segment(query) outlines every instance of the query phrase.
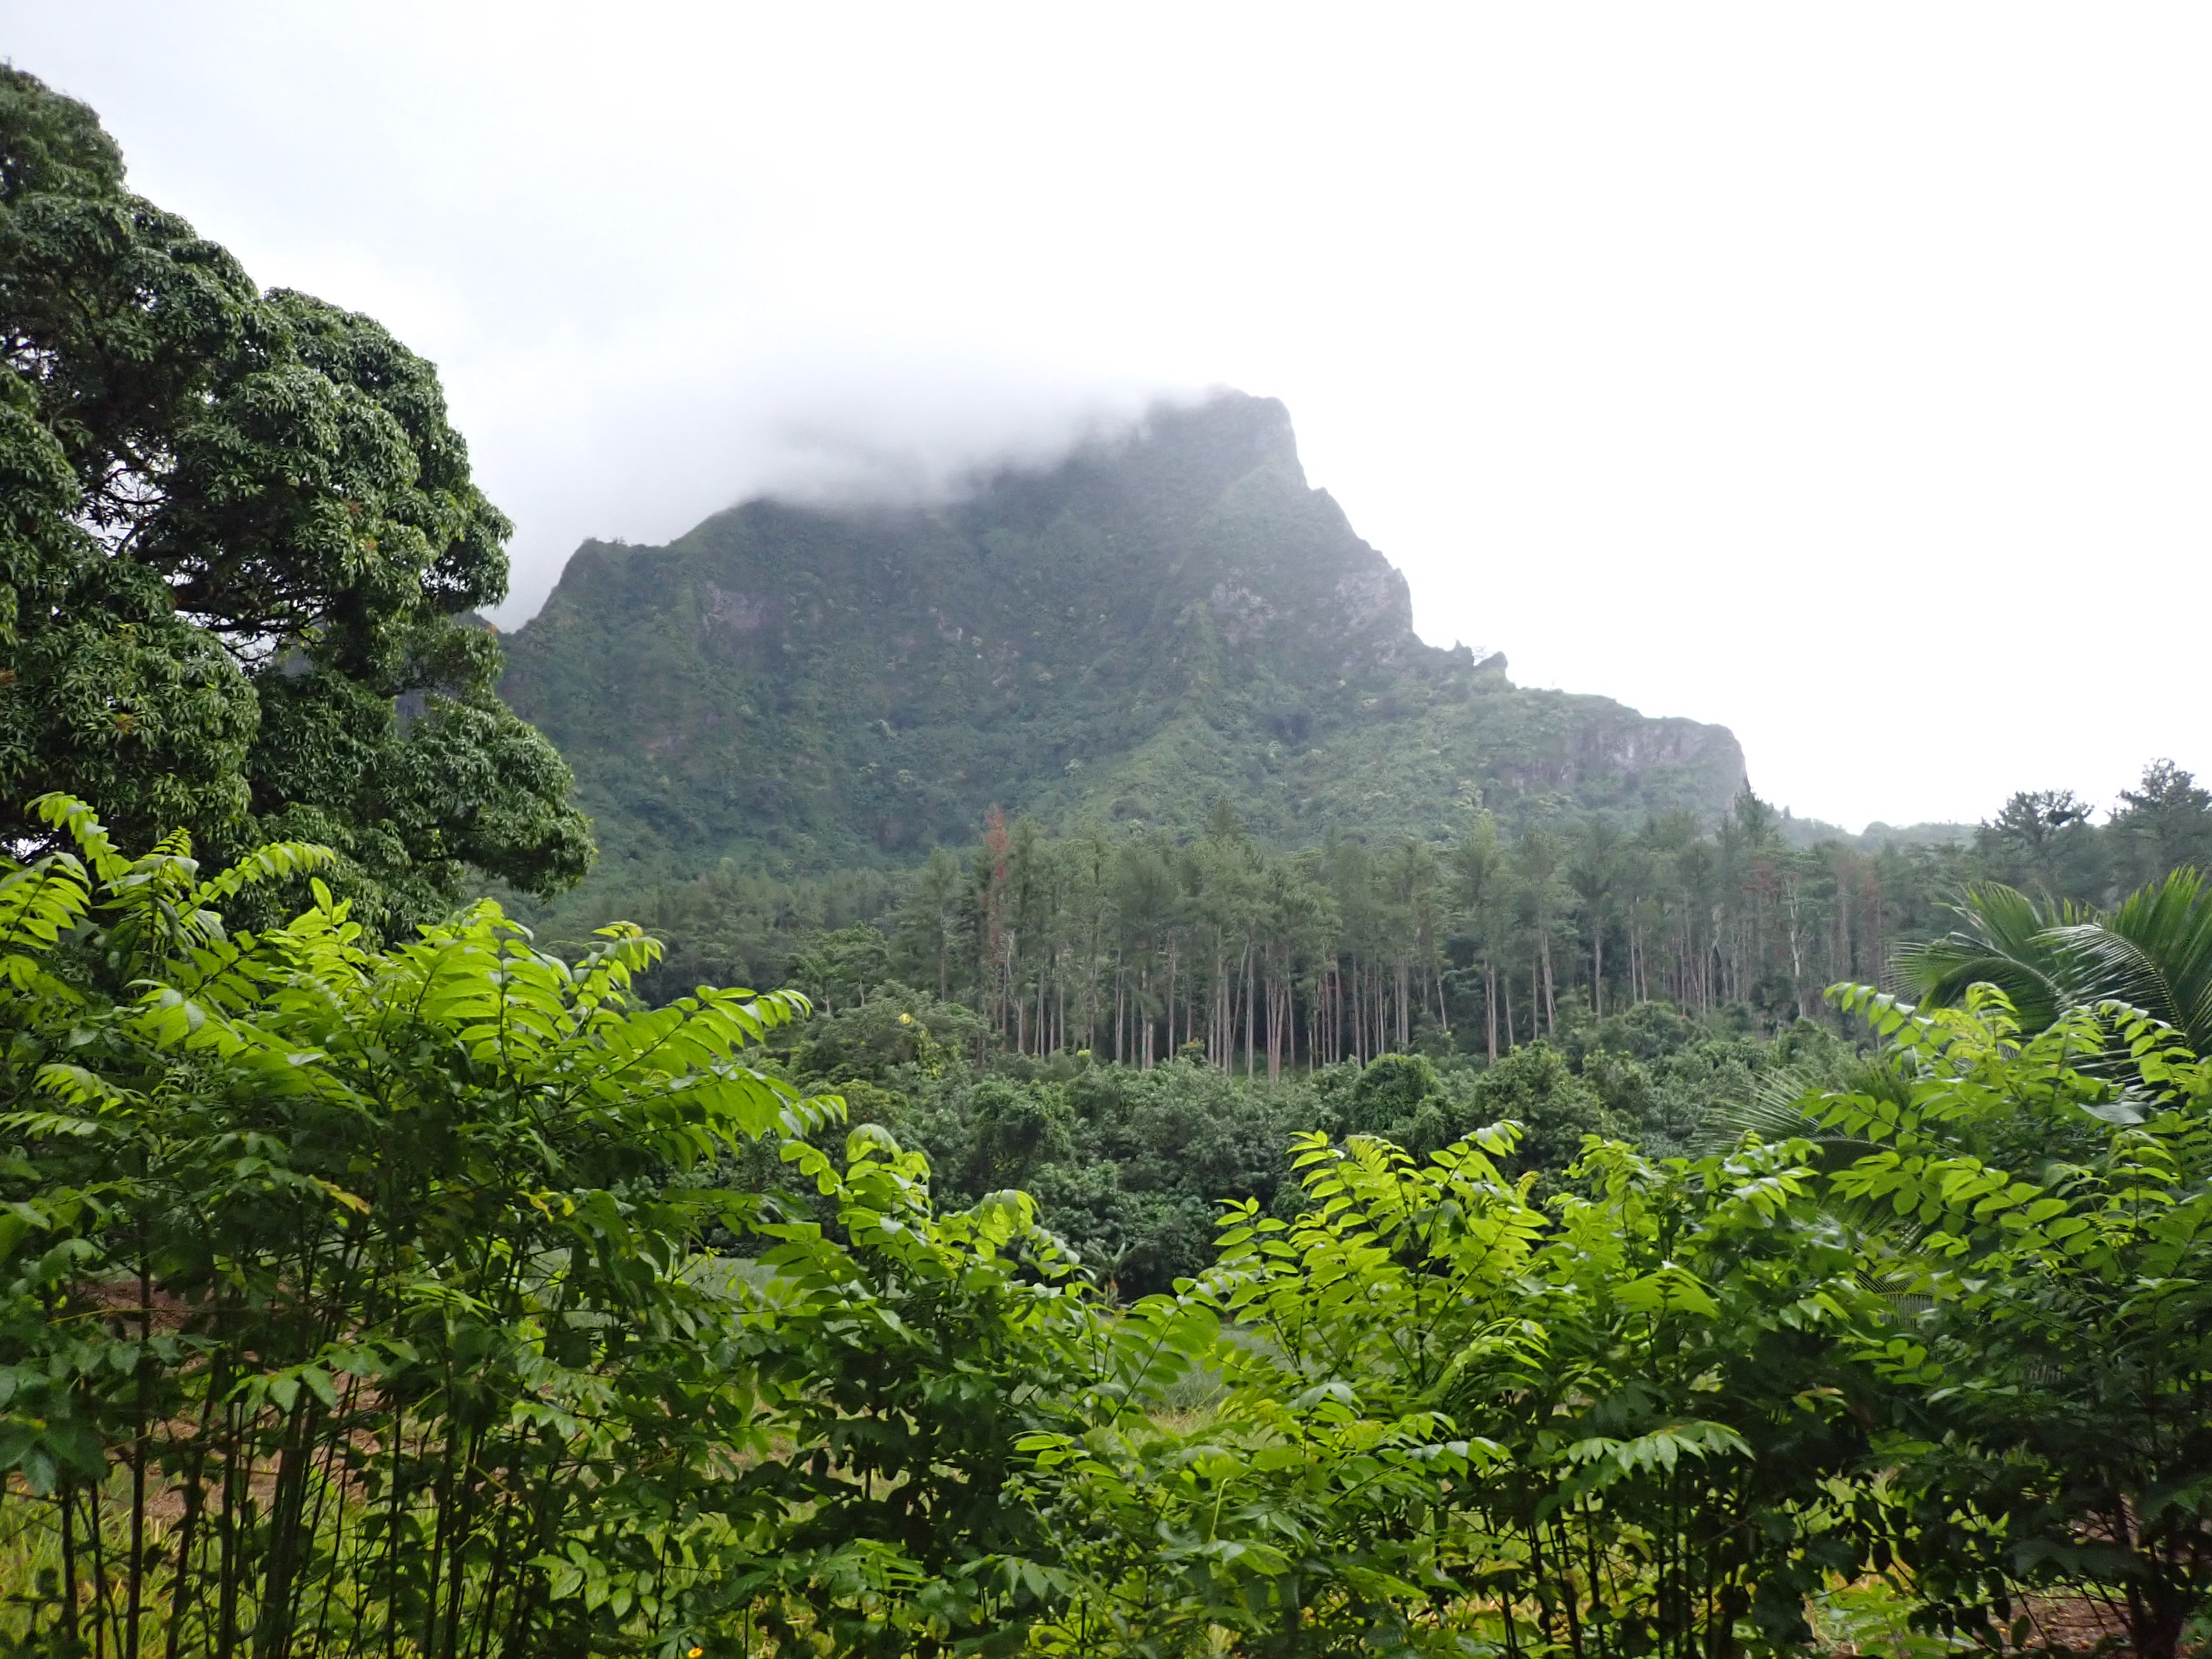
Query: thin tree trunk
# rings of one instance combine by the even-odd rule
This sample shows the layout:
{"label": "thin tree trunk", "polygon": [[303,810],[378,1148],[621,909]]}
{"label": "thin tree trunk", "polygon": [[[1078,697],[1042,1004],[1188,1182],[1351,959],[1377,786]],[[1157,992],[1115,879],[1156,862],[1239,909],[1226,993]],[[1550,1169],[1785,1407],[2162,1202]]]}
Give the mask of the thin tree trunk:
{"label": "thin tree trunk", "polygon": [[1254,1074],[1254,1021],[1255,1018],[1253,964],[1253,949],[1248,942],[1245,950],[1243,968],[1244,1024],[1244,1055],[1247,1082],[1251,1081]]}
{"label": "thin tree trunk", "polygon": [[1486,1024],[1486,1053],[1489,1062],[1494,1064],[1498,1057],[1498,979],[1493,964],[1485,961],[1485,994]]}

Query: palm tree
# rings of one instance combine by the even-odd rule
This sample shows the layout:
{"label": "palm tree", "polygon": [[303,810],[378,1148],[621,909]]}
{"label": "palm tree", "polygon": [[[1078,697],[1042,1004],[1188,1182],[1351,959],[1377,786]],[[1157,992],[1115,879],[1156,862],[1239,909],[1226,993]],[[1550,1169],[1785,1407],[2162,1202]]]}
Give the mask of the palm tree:
{"label": "palm tree", "polygon": [[2061,945],[2079,965],[2083,982],[2095,986],[2099,997],[2121,1000],[2151,1014],[2181,1034],[2193,1052],[2203,1055],[2212,1045],[2212,884],[2195,868],[2180,868],[2129,895],[2102,923],[2084,923],[2058,928]]}
{"label": "palm tree", "polygon": [[1955,912],[1965,925],[1924,944],[1903,947],[1896,957],[1896,973],[1904,988],[1923,1004],[1949,1006],[1962,1003],[1969,987],[1991,983],[2007,994],[2025,1030],[2044,1030],[2077,1001],[2073,965],[2051,937],[2057,928],[2094,923],[2094,913],[2073,902],[2039,900],[2002,883],[1972,884]]}
{"label": "palm tree", "polygon": [[2040,1031],[2069,1011],[2113,1000],[2135,1006],[2177,1030],[2197,1054],[2212,1045],[2212,884],[2197,870],[2184,868],[2132,893],[2107,915],[2069,902],[2033,899],[2011,887],[1992,884],[1972,886],[1957,912],[1965,925],[1938,939],[1900,953],[1896,967],[1903,985],[1923,1003],[1941,1006],[1959,1003],[1974,983],[1996,984],[2011,1000],[2024,1030]]}

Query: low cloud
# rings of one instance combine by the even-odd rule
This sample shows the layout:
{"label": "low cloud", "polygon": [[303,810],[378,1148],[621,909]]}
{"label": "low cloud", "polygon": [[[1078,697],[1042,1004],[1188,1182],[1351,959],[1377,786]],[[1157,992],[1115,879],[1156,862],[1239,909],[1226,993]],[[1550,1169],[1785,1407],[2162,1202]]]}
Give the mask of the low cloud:
{"label": "low cloud", "polygon": [[973,386],[918,384],[889,388],[889,395],[819,409],[798,410],[769,428],[758,466],[758,484],[749,493],[812,505],[836,507],[895,507],[936,504],[961,497],[985,477],[1006,468],[1043,469],[1084,444],[1112,439],[1133,430],[1160,396],[1131,390],[1113,395],[1044,389],[979,391]]}
{"label": "low cloud", "polygon": [[1131,429],[1156,403],[1196,396],[1189,388],[1103,381],[1074,374],[885,351],[867,359],[817,345],[816,354],[761,354],[738,346],[678,374],[638,377],[611,367],[603,374],[568,374],[550,386],[502,364],[449,371],[457,404],[497,411],[476,427],[491,439],[477,449],[477,474],[494,499],[519,507],[512,597],[495,613],[503,626],[517,626],[537,611],[577,544],[589,538],[655,544],[678,536],[710,514],[756,496],[844,507],[914,506],[953,500],[979,477],[1007,466],[1046,466],[1082,443]]}

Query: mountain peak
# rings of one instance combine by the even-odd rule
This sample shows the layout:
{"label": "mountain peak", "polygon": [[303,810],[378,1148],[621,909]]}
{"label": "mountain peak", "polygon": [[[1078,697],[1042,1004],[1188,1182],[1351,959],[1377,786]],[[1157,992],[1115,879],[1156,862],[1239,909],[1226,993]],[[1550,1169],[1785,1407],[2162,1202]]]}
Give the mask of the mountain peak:
{"label": "mountain peak", "polygon": [[1259,468],[1273,468],[1303,488],[1306,483],[1289,410],[1279,400],[1224,389],[1194,404],[1157,404],[1127,441],[1133,447],[1145,447],[1194,469],[1205,469],[1224,487]]}
{"label": "mountain peak", "polygon": [[965,843],[992,805],[1072,825],[1195,824],[1218,799],[1266,838],[1296,843],[1335,831],[1389,837],[1449,833],[1477,800],[1510,808],[1554,797],[1635,811],[1683,805],[1717,814],[1741,782],[1741,754],[1723,728],[1644,718],[1605,699],[1511,688],[1502,659],[1428,647],[1413,634],[1407,581],[1304,477],[1288,411],[1274,400],[1226,392],[1193,405],[1158,407],[1133,431],[1084,445],[1051,467],[1001,470],[949,506],[856,512],[756,500],[714,516],[663,549],[585,544],[539,615],[511,638],[504,696],[562,747],[609,848],[709,858],[750,848],[810,864],[917,854],[937,842]]}

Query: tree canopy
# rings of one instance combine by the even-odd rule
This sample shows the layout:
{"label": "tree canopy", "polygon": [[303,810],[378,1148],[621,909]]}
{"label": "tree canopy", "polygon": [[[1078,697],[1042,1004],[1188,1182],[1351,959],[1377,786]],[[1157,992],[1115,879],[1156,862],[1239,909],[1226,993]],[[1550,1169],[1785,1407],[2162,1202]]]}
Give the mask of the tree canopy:
{"label": "tree canopy", "polygon": [[505,596],[508,523],[476,486],[434,369],[371,319],[289,290],[259,291],[229,252],[127,187],[120,151],[91,111],[15,69],[0,71],[0,831],[37,840],[29,800],[56,787],[97,799],[123,834],[148,842],[179,826],[223,863],[265,842],[307,836],[339,853],[331,879],[381,931],[434,919],[453,905],[469,866],[542,894],[574,882],[592,856],[587,823],[568,802],[571,777],[555,750],[498,701],[499,642],[471,613]]}

